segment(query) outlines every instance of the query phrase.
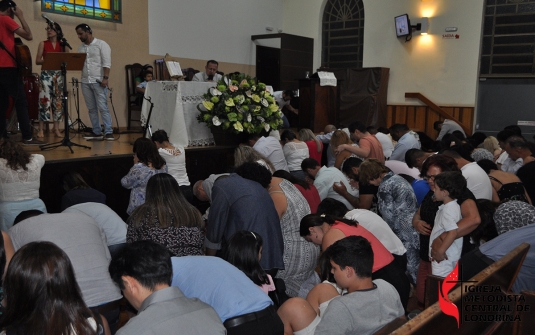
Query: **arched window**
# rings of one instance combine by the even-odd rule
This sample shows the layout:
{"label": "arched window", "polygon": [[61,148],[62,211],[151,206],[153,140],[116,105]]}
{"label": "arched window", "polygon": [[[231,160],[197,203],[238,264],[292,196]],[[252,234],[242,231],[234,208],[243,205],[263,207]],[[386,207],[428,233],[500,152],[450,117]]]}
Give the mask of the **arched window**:
{"label": "arched window", "polygon": [[121,0],[42,0],[42,11],[75,16],[86,18],[120,23],[122,22],[121,7]]}
{"label": "arched window", "polygon": [[324,10],[322,25],[322,65],[331,68],[362,68],[364,28],[364,6],[362,0],[328,0]]}

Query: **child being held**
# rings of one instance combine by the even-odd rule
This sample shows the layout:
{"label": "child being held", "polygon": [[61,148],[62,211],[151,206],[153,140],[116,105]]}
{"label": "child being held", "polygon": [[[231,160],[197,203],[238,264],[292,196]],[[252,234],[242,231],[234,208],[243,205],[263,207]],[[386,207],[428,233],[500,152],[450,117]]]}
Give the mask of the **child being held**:
{"label": "child being held", "polygon": [[[444,203],[439,208],[435,218],[434,225],[430,236],[429,251],[429,256],[432,263],[432,274],[437,276],[446,277],[454,268],[461,255],[463,241],[462,237],[457,238],[457,222],[461,220],[461,210],[459,205],[456,200],[465,191],[467,184],[465,179],[461,172],[443,172],[435,177],[434,182],[434,195],[437,201],[441,201]],[[439,238],[445,231],[446,233],[437,251],[437,257],[444,260],[438,261],[431,257],[431,246],[436,238]]]}
{"label": "child being held", "polygon": [[144,94],[148,82],[153,81],[153,73],[150,71],[146,71],[144,75],[144,81],[137,85],[136,90],[137,93],[141,93]]}

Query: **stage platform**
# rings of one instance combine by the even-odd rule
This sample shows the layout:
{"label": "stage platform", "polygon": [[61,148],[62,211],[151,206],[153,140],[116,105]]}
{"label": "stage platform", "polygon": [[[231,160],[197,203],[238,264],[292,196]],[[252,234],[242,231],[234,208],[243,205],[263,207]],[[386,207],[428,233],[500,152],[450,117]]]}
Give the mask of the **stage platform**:
{"label": "stage platform", "polygon": [[[69,171],[79,172],[90,186],[104,193],[107,197],[107,205],[115,211],[124,219],[128,217],[126,210],[128,206],[130,190],[122,188],[120,181],[128,172],[133,164],[133,142],[142,135],[141,133],[113,134],[118,139],[114,141],[89,141],[84,139],[82,134],[71,133],[70,137],[72,142],[91,147],[91,149],[73,146],[74,153],[71,153],[68,147],[62,146],[52,150],[41,150],[39,146],[23,146],[24,150],[33,154],[41,154],[45,156],[45,165],[42,170],[41,177],[40,198],[44,201],[49,213],[57,213],[61,211],[61,198],[65,193],[62,186],[62,176]],[[197,180],[204,179],[213,173],[219,173],[228,172],[233,165],[233,155],[235,147],[229,146],[186,147],[186,164],[189,178],[192,186]],[[45,134],[45,140],[51,143],[63,140],[51,134]],[[206,204],[202,203],[194,204],[200,209],[206,208]],[[17,135],[13,135],[13,139],[17,140]]]}

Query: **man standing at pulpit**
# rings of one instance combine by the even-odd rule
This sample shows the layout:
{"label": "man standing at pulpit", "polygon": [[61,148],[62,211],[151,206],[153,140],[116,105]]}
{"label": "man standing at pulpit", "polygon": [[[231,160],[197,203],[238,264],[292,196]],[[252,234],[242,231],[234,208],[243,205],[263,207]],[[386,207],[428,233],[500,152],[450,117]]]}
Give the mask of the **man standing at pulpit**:
{"label": "man standing at pulpit", "polygon": [[195,75],[192,80],[193,81],[204,82],[217,82],[222,79],[221,75],[217,73],[218,67],[218,62],[214,60],[209,60],[206,65],[205,68],[205,72],[200,72],[196,74]]}

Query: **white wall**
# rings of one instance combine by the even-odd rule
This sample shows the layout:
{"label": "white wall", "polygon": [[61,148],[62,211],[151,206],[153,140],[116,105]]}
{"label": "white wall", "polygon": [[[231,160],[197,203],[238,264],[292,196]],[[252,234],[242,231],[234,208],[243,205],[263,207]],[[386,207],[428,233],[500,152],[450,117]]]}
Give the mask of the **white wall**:
{"label": "white wall", "polygon": [[[478,65],[483,7],[484,0],[363,0],[365,13],[364,46],[363,67],[390,67],[390,74],[388,104],[416,104],[414,100],[404,99],[404,92],[420,92],[439,105],[452,105],[475,106],[476,98]],[[321,66],[321,19],[326,0],[284,0],[283,29],[288,33],[315,38],[314,68]],[[394,30],[394,17],[408,12],[412,24],[420,22],[419,18],[426,16],[430,17],[430,28],[428,37],[415,33],[412,41],[405,43],[404,39],[396,38]],[[443,39],[444,27],[457,26],[460,38],[455,40]]]}
{"label": "white wall", "polygon": [[[215,59],[222,62],[254,65],[255,61],[255,48],[250,36],[271,33],[277,33],[277,29],[282,28],[282,0],[234,0],[230,1],[212,0],[186,1],[168,0],[148,0],[149,32],[149,53],[157,55],[163,55],[167,53],[176,57],[195,59]],[[273,32],[266,31],[267,26],[275,28]]]}

